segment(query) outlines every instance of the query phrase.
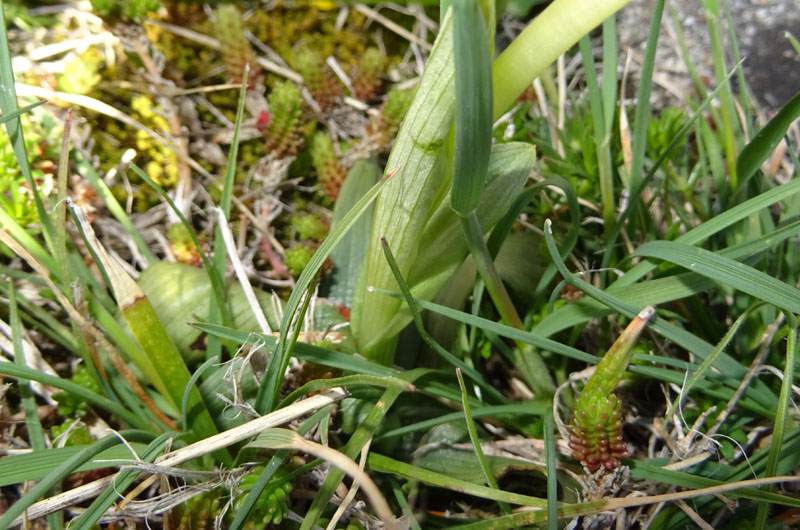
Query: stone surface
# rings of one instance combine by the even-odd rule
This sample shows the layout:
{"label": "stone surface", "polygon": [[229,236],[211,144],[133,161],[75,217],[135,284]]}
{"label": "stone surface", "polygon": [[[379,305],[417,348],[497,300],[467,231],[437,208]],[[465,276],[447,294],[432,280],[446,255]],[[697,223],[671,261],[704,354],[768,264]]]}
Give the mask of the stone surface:
{"label": "stone surface", "polygon": [[[776,110],[800,90],[800,56],[793,48],[785,35],[787,30],[800,40],[800,0],[719,0],[721,16],[719,23],[724,40],[727,68],[734,64],[725,6],[729,6],[741,55],[746,59],[743,65],[746,82],[755,100],[767,110]],[[713,83],[713,65],[706,13],[699,0],[668,1],[662,22],[654,79],[654,104],[659,107],[680,102],[693,91],[693,85],[681,55],[671,10],[674,9],[679,28],[685,39],[692,59],[700,75]],[[649,24],[656,0],[632,0],[617,16],[621,52],[623,56],[630,47],[635,63],[641,64],[643,57]],[[638,65],[634,63],[633,71],[638,72]],[[639,83],[634,72],[634,83]]]}

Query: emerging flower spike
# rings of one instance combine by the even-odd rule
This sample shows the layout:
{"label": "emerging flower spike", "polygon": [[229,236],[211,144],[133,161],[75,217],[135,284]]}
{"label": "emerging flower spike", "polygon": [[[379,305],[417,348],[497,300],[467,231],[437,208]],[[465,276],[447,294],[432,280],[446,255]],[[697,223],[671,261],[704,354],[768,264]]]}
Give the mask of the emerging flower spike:
{"label": "emerging flower spike", "polygon": [[569,429],[569,445],[573,452],[573,457],[581,462],[592,473],[603,467],[609,471],[616,468],[620,459],[630,456],[622,437],[622,423],[621,402],[612,392],[622,378],[631,356],[633,346],[648,321],[655,313],[654,306],[648,306],[636,316],[606,353],[575,402],[575,408]]}

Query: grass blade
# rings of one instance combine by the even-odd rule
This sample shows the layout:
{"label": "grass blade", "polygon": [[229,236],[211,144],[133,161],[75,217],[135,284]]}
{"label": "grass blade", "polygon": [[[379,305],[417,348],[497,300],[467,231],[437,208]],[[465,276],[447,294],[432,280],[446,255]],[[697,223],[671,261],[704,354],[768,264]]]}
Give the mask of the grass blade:
{"label": "grass blade", "polygon": [[[97,256],[112,286],[119,308],[138,343],[148,358],[135,360],[141,369],[150,373],[154,385],[177,411],[182,400],[191,376],[180,354],[168,336],[150,302],[132,278],[110,257],[97,239],[84,211],[80,208],[73,208],[88,243]],[[217,429],[196,388],[192,387],[189,403],[192,430],[197,440],[217,434]],[[229,457],[221,455],[224,461],[230,462]]]}
{"label": "grass blade", "polygon": [[[800,192],[800,179],[795,179],[760,194],[746,201],[728,209],[675,239],[676,242],[692,245],[697,244],[753,214],[778,202],[789,199]],[[615,282],[621,285],[630,285],[656,268],[655,264],[648,260],[641,262],[631,269],[621,278]]]}
{"label": "grass blade", "polygon": [[368,465],[372,470],[423,482],[436,487],[451,489],[482,498],[524,506],[543,508],[547,507],[547,501],[540,498],[509,492],[475,484],[471,482],[454,478],[406,463],[375,453],[371,453],[368,459]]}
{"label": "grass blade", "polygon": [[456,109],[453,178],[451,188],[451,206],[461,216],[467,215],[477,207],[485,182],[492,140],[492,117],[491,113],[492,87],[490,52],[486,25],[477,0],[455,0],[453,4]]}
{"label": "grass blade", "polygon": [[11,112],[6,113],[4,112],[0,117],[0,125],[1,125],[22,115],[43,104],[46,103],[46,100],[42,100],[29,105]]}
{"label": "grass blade", "polygon": [[66,460],[29,490],[24,496],[10,506],[6,512],[0,517],[0,528],[8,528],[17,517],[22,515],[24,511],[56,485],[82,465],[91,460],[100,453],[113,446],[122,442],[123,438],[128,441],[149,442],[155,437],[152,433],[141,431],[123,431],[122,433],[109,435],[82,450]]}
{"label": "grass blade", "polygon": [[780,110],[751,140],[741,152],[736,162],[736,170],[739,178],[742,183],[746,182],[759,168],[764,161],[775,149],[783,139],[789,126],[800,116],[800,92],[797,92]]}
{"label": "grass blade", "polygon": [[224,287],[224,276],[220,276],[203,250],[193,228],[177,206],[162,187],[151,179],[144,171],[132,162],[129,167],[144,181],[154,189],[167,203],[186,229],[202,261],[212,286],[214,298],[222,316],[223,322],[230,322],[230,311],[226,303]]}
{"label": "grass blade", "polygon": [[149,264],[155,263],[157,259],[134,226],[124,209],[119,203],[107,185],[100,177],[97,173],[94,168],[79,149],[75,149],[72,155],[72,159],[76,166],[78,173],[88,178],[91,185],[98,194],[115,219],[121,224],[131,238],[146,261],[143,265],[146,267]]}
{"label": "grass blade", "polygon": [[728,285],[767,302],[796,313],[800,311],[800,289],[779,280],[750,266],[701,248],[676,242],[664,241],[655,241],[643,244],[632,255],[656,258],[680,265],[697,273]]}
{"label": "grass blade", "polygon": [[[18,382],[20,395],[25,415],[25,420],[31,448],[35,451],[40,451],[46,448],[43,430],[39,418],[35,397],[29,381],[20,378]],[[17,300],[17,292],[12,280],[9,284],[9,322],[11,330],[15,363],[20,367],[27,368],[22,342],[22,329],[20,321]]]}
{"label": "grass blade", "polygon": [[[630,305],[582,280],[576,275],[571,274],[558,254],[549,218],[545,223],[544,235],[548,249],[559,271],[568,282],[595,299],[630,318],[634,318],[638,311]],[[658,319],[650,325],[652,330],[667,338],[701,358],[705,359],[713,353],[714,347],[706,341],[691,333],[673,324],[666,322],[662,319]],[[747,391],[763,406],[773,408],[775,404],[775,395],[764,385],[758,382],[750,386]],[[746,372],[745,368],[731,357],[721,354],[715,363],[717,368],[724,373],[740,377]]]}
{"label": "grass blade", "polygon": [[[471,413],[469,403],[467,391],[460,369],[456,368],[456,374],[462,394],[462,403],[463,411],[470,439],[487,483],[494,489],[499,491],[499,487],[484,455]],[[500,501],[498,503],[503,512],[507,514],[511,512],[510,508],[507,503]]]}
{"label": "grass blade", "polygon": [[[588,35],[579,40],[579,45],[586,77],[592,116],[593,130],[598,168],[604,228],[608,234],[613,229],[615,222],[615,208],[613,192],[613,182],[610,140],[610,127],[606,127],[606,108],[607,100],[601,92],[597,82],[595,68],[590,39]],[[606,89],[605,82],[605,76],[611,65],[604,65],[604,89]],[[615,101],[611,100],[611,109],[613,113]]]}
{"label": "grass blade", "polygon": [[547,475],[547,516],[548,530],[557,530],[558,526],[558,487],[556,461],[555,430],[555,422],[552,407],[549,407],[544,416],[544,434],[545,452]]}
{"label": "grass blade", "polygon": [[287,347],[286,337],[292,321],[304,295],[311,285],[317,273],[332,250],[344,237],[361,216],[369,207],[395,172],[391,170],[384,178],[373,186],[371,190],[362,197],[342,219],[340,223],[331,232],[315,253],[301,274],[284,309],[283,317],[280,327],[281,336],[270,358],[265,377],[256,399],[256,410],[263,414],[272,410],[291,354],[291,349]]}
{"label": "grass blade", "polygon": [[[617,239],[625,225],[625,221],[636,209],[642,197],[642,193],[655,175],[657,171],[676,147],[682,142],[684,136],[688,134],[696,120],[701,117],[703,110],[708,107],[723,85],[719,84],[712,92],[708,94],[702,103],[693,113],[676,134],[652,166],[645,176],[631,194],[629,203],[619,218],[606,243],[606,247],[600,267],[607,267],[613,252]],[[735,69],[728,72],[726,80],[734,74]],[[703,121],[701,125],[707,125]]]}
{"label": "grass blade", "polygon": [[[239,136],[244,113],[244,108],[250,65],[248,61],[245,66],[239,96],[232,143],[228,155],[225,178],[219,207],[223,210],[225,219],[229,218],[239,143]],[[219,224],[215,232],[213,258],[213,266],[216,277],[225,279],[226,247]],[[211,303],[209,307],[209,322],[213,323],[230,324],[230,315],[224,303]],[[206,350],[206,359],[221,357],[221,344],[215,337],[211,337],[208,342]],[[236,252],[236,248],[227,250],[228,252]],[[201,253],[200,248],[198,245],[197,249]]]}
{"label": "grass blade", "polygon": [[507,47],[493,63],[494,104],[493,119],[497,119],[511,107],[518,97],[543,71],[582,37],[626,4],[630,0],[597,0],[593,1],[573,0],[560,0],[552,3],[530,23],[516,39]]}
{"label": "grass blade", "polygon": [[[766,467],[764,475],[769,478],[778,474],[778,466],[784,446],[783,442],[786,428],[791,422],[787,424],[789,406],[792,399],[795,364],[798,344],[798,322],[796,316],[789,312],[784,313],[789,327],[786,348],[785,366],[778,403]],[[756,520],[756,528],[763,529],[766,525],[770,505],[766,503],[761,503],[758,508]]]}
{"label": "grass blade", "polygon": [[[286,450],[279,450],[273,456],[267,464],[256,482],[251,489],[249,494],[240,507],[229,527],[232,530],[240,530],[248,520],[250,513],[257,502],[261,494],[268,484],[275,473],[288,457],[290,452]],[[318,425],[322,419],[331,413],[332,405],[328,405],[317,411],[307,419],[294,431],[301,436],[305,436],[310,430]]]}
{"label": "grass blade", "polygon": [[[41,194],[31,172],[31,168],[26,149],[20,116],[18,115],[5,122],[6,131],[11,142],[16,160],[27,184],[30,188],[48,248],[52,251],[55,250],[55,229],[42,200]],[[4,116],[10,116],[19,110],[9,47],[4,5],[0,1],[0,109]],[[50,269],[57,273],[59,268]]]}
{"label": "grass blade", "polygon": [[650,106],[650,97],[657,45],[663,12],[666,0],[657,0],[650,23],[644,59],[640,76],[640,83],[637,95],[637,103],[634,116],[631,171],[628,177],[628,190],[637,190],[641,181],[640,176],[643,172],[646,145],[647,141],[647,129],[651,111]]}
{"label": "grass blade", "polygon": [[[119,497],[120,493],[125,491],[142,473],[138,470],[127,470],[119,472],[112,483],[106,490],[95,498],[90,506],[75,520],[70,522],[70,530],[90,530]],[[150,463],[163,453],[166,444],[171,437],[173,433],[164,433],[155,439],[139,453],[137,461]]]}
{"label": "grass blade", "polygon": [[[387,388],[367,416],[351,437],[341,452],[351,459],[356,458],[364,446],[374,435],[386,414],[402,391],[392,388]],[[310,530],[316,523],[321,514],[322,510],[328,503],[334,492],[344,477],[344,472],[336,468],[332,468],[319,490],[311,506],[306,513],[300,530]]]}

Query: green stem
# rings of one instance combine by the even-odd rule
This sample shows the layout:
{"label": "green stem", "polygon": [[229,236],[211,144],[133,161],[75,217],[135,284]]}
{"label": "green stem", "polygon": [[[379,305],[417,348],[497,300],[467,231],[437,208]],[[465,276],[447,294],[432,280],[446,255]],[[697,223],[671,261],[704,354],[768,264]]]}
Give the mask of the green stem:
{"label": "green stem", "polygon": [[516,99],[533,81],[545,69],[582,37],[626,4],[630,0],[598,0],[589,2],[584,0],[556,0],[531,22],[523,31],[503,52],[493,63],[494,97],[493,114],[495,121],[511,106]]}
{"label": "green stem", "polygon": [[612,392],[623,377],[631,357],[634,344],[648,321],[655,313],[654,307],[648,306],[639,313],[608,350],[576,400],[574,414],[571,422],[569,443],[575,457],[592,473],[603,467],[611,471],[618,465],[619,459],[629,455],[622,437],[622,418],[620,401]]}
{"label": "green stem", "polygon": [[735,192],[738,186],[738,178],[736,168],[736,156],[735,133],[736,123],[733,119],[735,112],[730,84],[725,75],[725,66],[723,45],[718,23],[720,16],[719,6],[716,0],[702,0],[708,26],[714,62],[714,71],[717,82],[723,85],[720,95],[720,112],[722,120],[722,127],[723,145],[730,175],[730,183],[731,191]]}
{"label": "green stem", "polygon": [[[785,311],[787,322],[788,332],[787,337],[785,366],[773,430],[772,441],[770,447],[764,476],[771,477],[778,475],[778,467],[783,447],[783,441],[786,433],[788,410],[791,399],[796,357],[798,346],[798,321],[795,314]],[[766,503],[760,503],[757,511],[756,528],[765,528],[770,505]],[[764,489],[771,490],[770,485]]]}
{"label": "green stem", "polygon": [[610,131],[605,125],[605,105],[596,79],[595,66],[588,34],[580,40],[579,44],[584,66],[589,94],[593,125],[593,132],[596,148],[604,227],[607,236],[612,230],[615,222],[614,216],[615,210],[614,206],[612,162],[610,146]]}
{"label": "green stem", "polygon": [[[500,489],[482,449],[475,425],[471,415],[467,390],[460,369],[456,368],[456,373],[462,396],[462,403],[464,415],[469,435],[471,441],[480,465],[489,486],[497,490]],[[498,500],[498,504],[505,514],[510,514],[511,510],[508,504]]]}
{"label": "green stem", "polygon": [[464,217],[460,217],[462,227],[471,255],[493,301],[501,316],[509,325],[518,329],[523,329],[523,324],[496,269],[483,237],[483,233],[475,213],[473,212]]}

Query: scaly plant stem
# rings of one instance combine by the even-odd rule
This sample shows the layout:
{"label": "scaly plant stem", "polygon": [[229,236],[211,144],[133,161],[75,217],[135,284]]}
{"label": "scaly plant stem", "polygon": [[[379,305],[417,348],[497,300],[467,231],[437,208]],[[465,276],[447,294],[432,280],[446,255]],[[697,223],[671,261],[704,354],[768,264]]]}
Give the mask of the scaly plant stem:
{"label": "scaly plant stem", "polygon": [[633,346],[649,320],[655,313],[654,306],[647,306],[630,323],[605,354],[592,375],[575,401],[573,417],[571,421],[569,446],[573,449],[573,456],[577,459],[591,472],[596,472],[601,466],[611,471],[618,465],[619,459],[628,456],[627,449],[622,439],[622,418],[620,401],[612,392],[622,378],[632,355]]}

